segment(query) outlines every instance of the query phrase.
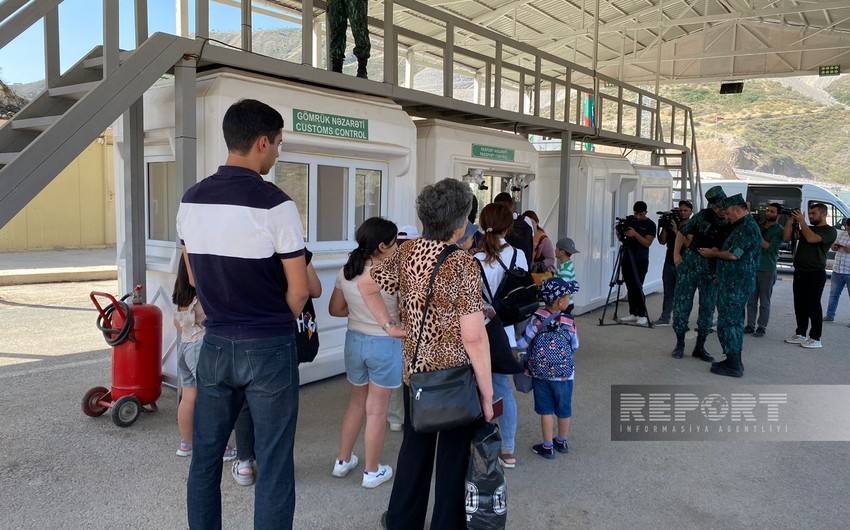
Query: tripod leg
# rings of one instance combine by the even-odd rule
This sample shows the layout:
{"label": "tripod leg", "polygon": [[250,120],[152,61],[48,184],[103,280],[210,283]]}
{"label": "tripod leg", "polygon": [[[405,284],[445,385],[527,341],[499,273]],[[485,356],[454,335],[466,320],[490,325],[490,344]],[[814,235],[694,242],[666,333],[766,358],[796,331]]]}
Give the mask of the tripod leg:
{"label": "tripod leg", "polygon": [[616,255],[614,267],[612,273],[611,279],[609,282],[609,289],[603,309],[603,313],[599,320],[599,326],[603,325],[604,320],[610,300],[611,293],[615,284],[617,285],[617,296],[615,301],[614,320],[616,321],[618,317],[618,308],[620,296],[620,290],[622,283],[620,279],[622,272],[622,256],[624,252],[624,246],[621,244]]}

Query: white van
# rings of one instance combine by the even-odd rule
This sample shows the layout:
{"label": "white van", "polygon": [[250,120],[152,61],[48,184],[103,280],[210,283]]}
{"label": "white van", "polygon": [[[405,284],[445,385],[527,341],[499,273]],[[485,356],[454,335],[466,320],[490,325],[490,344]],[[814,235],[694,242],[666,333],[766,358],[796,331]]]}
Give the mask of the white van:
{"label": "white van", "polygon": [[[722,180],[720,181],[705,181],[702,186],[704,190],[716,185],[722,186],[727,196],[741,193],[758,219],[770,203],[777,203],[786,208],[792,209],[796,208],[806,212],[812,204],[821,203],[827,206],[827,223],[841,232],[845,218],[850,218],[850,208],[836,196],[818,185],[809,183],[775,182],[760,182],[733,180]],[[792,248],[790,244],[784,244],[780,249],[779,261],[787,263],[792,262]],[[827,268],[831,269],[831,261],[835,253],[830,251],[828,257],[828,264]],[[786,218],[782,216],[781,223],[786,223]]]}

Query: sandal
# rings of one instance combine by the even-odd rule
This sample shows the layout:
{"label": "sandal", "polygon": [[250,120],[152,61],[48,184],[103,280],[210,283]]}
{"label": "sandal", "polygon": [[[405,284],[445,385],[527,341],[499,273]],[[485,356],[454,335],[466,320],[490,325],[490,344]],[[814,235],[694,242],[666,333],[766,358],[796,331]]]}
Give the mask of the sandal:
{"label": "sandal", "polygon": [[500,453],[498,460],[502,467],[508,469],[512,469],[516,467],[517,462],[516,457],[514,453]]}

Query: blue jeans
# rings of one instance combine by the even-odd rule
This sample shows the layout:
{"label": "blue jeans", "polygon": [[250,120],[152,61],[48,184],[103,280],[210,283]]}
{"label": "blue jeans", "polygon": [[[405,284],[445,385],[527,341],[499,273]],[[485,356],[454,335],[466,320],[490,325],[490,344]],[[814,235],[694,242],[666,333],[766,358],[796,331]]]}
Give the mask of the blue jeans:
{"label": "blue jeans", "polygon": [[295,497],[293,452],[298,408],[299,375],[294,335],[260,339],[232,340],[206,334],[197,366],[197,395],[193,428],[193,454],[187,485],[187,500],[189,528],[201,530],[221,529],[221,495],[222,455],[243,403],[247,400],[255,425],[255,448],[258,470],[255,492],[254,529],[292,529]]}
{"label": "blue jeans", "polygon": [[834,319],[842,291],[846,289],[850,296],[850,274],[837,273],[833,272],[831,276],[831,288],[826,316],[830,318]]}
{"label": "blue jeans", "polygon": [[512,375],[492,374],[492,381],[494,393],[494,400],[503,399],[503,415],[498,420],[502,437],[502,448],[503,452],[508,453],[514,452],[515,446],[515,438],[518,420],[517,409],[517,404],[513,392]]}

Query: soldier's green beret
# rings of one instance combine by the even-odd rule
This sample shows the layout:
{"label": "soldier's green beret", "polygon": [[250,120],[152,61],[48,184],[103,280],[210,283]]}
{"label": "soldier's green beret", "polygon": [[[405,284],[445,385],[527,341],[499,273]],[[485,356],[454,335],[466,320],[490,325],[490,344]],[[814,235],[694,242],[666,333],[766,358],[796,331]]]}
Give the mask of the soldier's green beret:
{"label": "soldier's green beret", "polygon": [[731,206],[739,205],[746,206],[746,202],[740,193],[729,197],[728,197],[721,202],[723,208],[727,208]]}
{"label": "soldier's green beret", "polygon": [[714,207],[720,206],[721,201],[726,198],[726,194],[721,186],[713,186],[706,192],[705,197],[709,206]]}

